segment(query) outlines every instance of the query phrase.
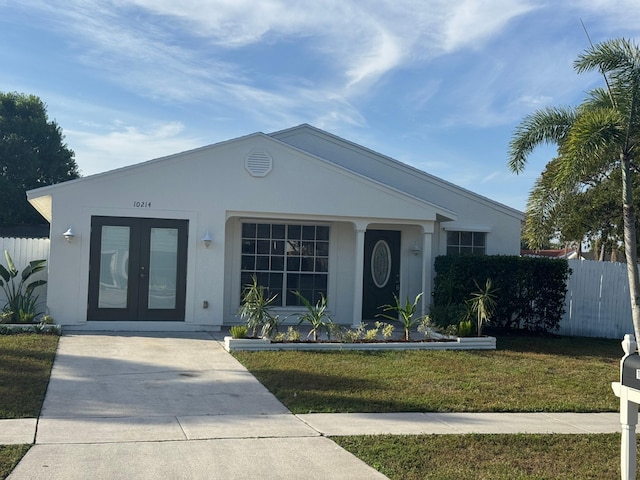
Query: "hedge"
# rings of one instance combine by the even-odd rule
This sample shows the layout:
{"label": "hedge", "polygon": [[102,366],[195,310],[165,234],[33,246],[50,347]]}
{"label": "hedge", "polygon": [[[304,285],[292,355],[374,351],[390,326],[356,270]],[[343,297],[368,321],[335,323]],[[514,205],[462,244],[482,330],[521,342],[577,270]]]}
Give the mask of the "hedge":
{"label": "hedge", "polygon": [[435,273],[433,299],[431,314],[434,321],[443,326],[453,323],[457,324],[466,309],[465,306],[471,294],[484,286],[488,277],[494,285],[497,302],[494,318],[490,325],[506,330],[524,330],[536,332],[550,332],[557,329],[564,312],[564,303],[567,291],[567,280],[570,273],[568,262],[564,259],[556,259],[510,256],[438,256],[435,261]]}

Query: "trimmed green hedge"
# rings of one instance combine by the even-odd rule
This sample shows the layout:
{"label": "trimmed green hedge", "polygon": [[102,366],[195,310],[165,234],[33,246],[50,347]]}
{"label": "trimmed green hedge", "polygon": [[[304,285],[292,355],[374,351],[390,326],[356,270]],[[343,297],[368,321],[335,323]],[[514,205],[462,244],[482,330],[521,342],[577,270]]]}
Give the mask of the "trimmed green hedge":
{"label": "trimmed green hedge", "polygon": [[487,278],[491,279],[495,288],[497,303],[494,318],[490,325],[505,330],[524,330],[536,332],[550,332],[557,329],[564,312],[564,305],[567,289],[566,285],[570,271],[567,260],[557,259],[510,256],[438,256],[435,261],[435,278],[431,316],[436,323],[443,326],[459,321],[465,310],[465,305],[471,294],[479,289],[474,282],[483,287]]}

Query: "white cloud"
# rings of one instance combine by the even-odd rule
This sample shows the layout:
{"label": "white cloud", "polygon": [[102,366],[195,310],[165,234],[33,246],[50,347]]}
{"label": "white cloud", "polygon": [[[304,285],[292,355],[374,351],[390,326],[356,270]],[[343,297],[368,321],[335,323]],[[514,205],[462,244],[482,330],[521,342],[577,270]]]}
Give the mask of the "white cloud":
{"label": "white cloud", "polygon": [[26,8],[36,8],[44,12],[72,42],[90,50],[83,57],[94,68],[108,71],[114,80],[152,95],[182,101],[207,97],[216,100],[228,95],[227,83],[233,83],[237,91],[240,87],[257,88],[244,74],[242,67],[223,55],[262,42],[277,44],[286,40],[314,38],[310,56],[320,55],[331,71],[318,76],[311,89],[343,89],[345,94],[361,84],[370,86],[387,73],[403,65],[472,46],[499,33],[510,20],[531,10],[530,2],[522,0],[496,0],[481,3],[474,0],[452,3],[447,0],[346,1],[342,0],[321,0],[314,2],[290,2],[283,0],[214,0],[210,1],[196,0],[122,0],[108,4],[87,0],[70,0],[62,6],[54,2],[26,0]]}
{"label": "white cloud", "polygon": [[[489,126],[510,123],[544,102],[554,103],[577,84],[569,63],[575,57],[562,46],[543,43],[546,35],[533,28],[536,35],[516,41],[503,35],[519,19],[559,10],[560,17],[571,9],[578,23],[581,11],[594,12],[600,2],[590,0],[582,10],[577,4],[567,7],[536,0],[459,0],[318,0],[310,3],[279,0],[113,0],[106,2],[95,0],[25,0],[13,9],[47,21],[71,48],[64,53],[77,56],[90,74],[108,79],[115,89],[124,88],[134,97],[150,97],[156,105],[177,105],[235,119],[248,116],[264,130],[281,128],[305,121],[336,131],[369,124],[361,107],[377,95],[401,96],[416,111],[428,111],[430,121],[444,126],[459,125]],[[142,134],[141,143],[153,138],[164,153],[178,150],[183,132],[172,132],[172,143],[164,144],[147,127],[106,133],[104,145],[91,136],[78,137],[87,146],[115,148]],[[408,91],[382,91],[387,77],[405,74],[424,77],[424,83]],[[124,119],[125,125],[148,125],[149,119]],[[288,49],[294,49],[300,65],[287,60]],[[440,102],[439,117],[431,116],[431,103]],[[114,122],[115,114],[101,123]],[[450,60],[456,69],[445,69]],[[135,140],[129,152],[136,152]]]}
{"label": "white cloud", "polygon": [[446,15],[446,20],[444,24],[442,46],[445,52],[451,52],[469,46],[473,47],[491,37],[502,30],[511,19],[528,13],[536,8],[532,2],[525,1],[499,0],[488,2],[473,0],[461,0],[456,2],[446,2],[451,6]]}
{"label": "white cloud", "polygon": [[100,131],[78,130],[73,129],[65,131],[70,144],[73,144],[76,160],[84,176],[110,170],[163,156],[169,154],[189,150],[203,145],[202,139],[189,137],[184,135],[184,126],[177,122],[149,125],[143,128],[135,126],[118,123],[108,126],[109,133],[104,133],[104,125]]}
{"label": "white cloud", "polygon": [[[584,19],[587,30],[591,33],[600,33],[596,31],[603,27],[608,30],[611,29],[619,31],[627,30],[633,32],[633,36],[637,38],[638,25],[640,22],[640,9],[637,0],[617,0],[613,2],[610,0],[571,0],[569,3],[574,9],[584,11]],[[594,41],[599,41],[604,39],[593,38]]]}

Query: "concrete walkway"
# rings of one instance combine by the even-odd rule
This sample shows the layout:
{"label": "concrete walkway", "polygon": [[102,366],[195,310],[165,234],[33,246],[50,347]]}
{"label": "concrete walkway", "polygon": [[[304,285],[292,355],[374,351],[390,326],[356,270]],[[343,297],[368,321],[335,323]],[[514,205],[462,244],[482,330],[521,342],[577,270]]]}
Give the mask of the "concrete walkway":
{"label": "concrete walkway", "polygon": [[385,477],[339,447],[325,436],[390,433],[394,434],[527,433],[603,433],[620,431],[619,413],[589,414],[475,414],[463,413],[315,414],[293,415],[223,348],[215,338],[205,333],[165,334],[67,334],[61,338],[40,420],[0,420],[0,444],[36,442],[10,476],[10,480],[33,479],[85,479],[88,475],[96,479],[220,479],[225,478],[298,479],[373,479]]}

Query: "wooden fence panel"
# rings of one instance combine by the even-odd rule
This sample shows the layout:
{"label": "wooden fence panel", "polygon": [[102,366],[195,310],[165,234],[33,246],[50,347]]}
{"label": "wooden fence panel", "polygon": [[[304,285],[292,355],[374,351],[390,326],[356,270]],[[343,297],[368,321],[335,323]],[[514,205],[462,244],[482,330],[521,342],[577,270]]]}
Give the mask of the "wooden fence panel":
{"label": "wooden fence panel", "polygon": [[[0,236],[0,263],[6,266],[6,260],[4,255],[4,251],[8,251],[13,261],[16,268],[21,272],[30,261],[44,259],[49,260],[49,239],[4,238]],[[39,296],[39,302],[43,311],[46,304],[46,299],[47,289],[45,285],[37,288],[35,291]],[[30,280],[47,280],[47,269],[34,275]],[[0,310],[6,302],[6,298],[3,291],[0,290]]]}
{"label": "wooden fence panel", "polygon": [[569,265],[572,271],[567,284],[568,290],[565,305],[565,311],[558,333],[562,335],[571,335],[608,338],[623,338],[624,334],[633,332],[630,302],[626,264],[621,263],[569,260]]}

